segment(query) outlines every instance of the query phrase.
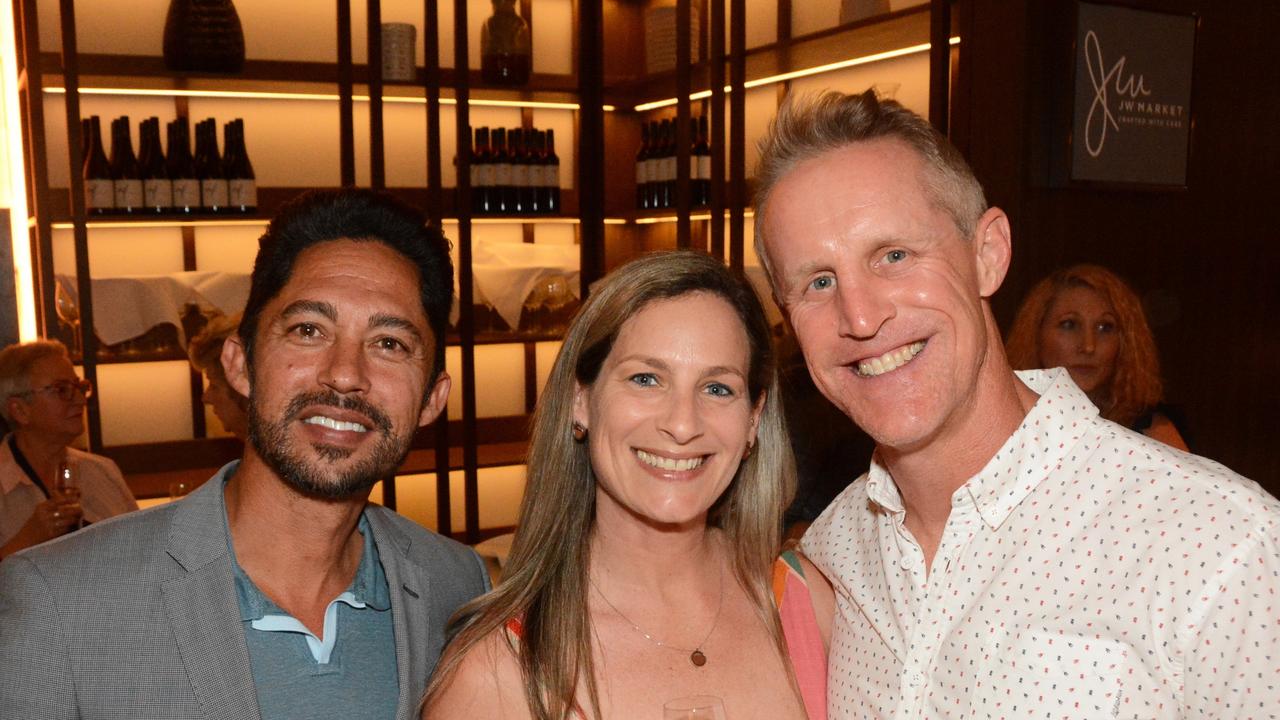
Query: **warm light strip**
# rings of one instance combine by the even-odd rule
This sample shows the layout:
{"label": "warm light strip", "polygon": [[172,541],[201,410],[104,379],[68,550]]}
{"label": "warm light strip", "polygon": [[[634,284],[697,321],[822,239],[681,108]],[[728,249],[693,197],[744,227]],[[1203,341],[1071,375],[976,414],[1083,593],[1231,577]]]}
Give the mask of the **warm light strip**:
{"label": "warm light strip", "polygon": [[[640,218],[635,220],[635,224],[640,225],[674,223],[678,221],[678,216],[664,216]],[[710,213],[699,213],[697,214],[691,214],[689,218],[692,221],[707,221],[711,219]],[[744,211],[744,217],[753,217],[755,211],[748,209]],[[726,208],[726,221],[728,218],[728,211]]]}
{"label": "warm light strip", "polygon": [[[828,64],[756,79],[744,83],[744,88],[749,89],[794,79],[882,61],[928,51],[932,47],[929,42],[908,47],[845,60]],[[634,110],[640,112],[671,106],[677,103],[676,97],[635,105]],[[694,93],[689,96],[691,102],[711,97],[710,89]],[[960,37],[954,36],[949,39],[950,46],[960,45]],[[732,92],[732,86],[726,85],[724,89],[726,93]]]}
{"label": "warm light strip", "polygon": [[[163,97],[187,97],[221,99],[243,99],[337,101],[339,95],[327,93],[291,93],[281,92],[158,89],[83,87],[78,91],[84,95]],[[578,110],[581,105],[569,102],[515,101],[471,98],[468,105],[482,106],[545,109]],[[383,103],[389,103],[426,105],[427,100],[423,98],[398,96],[383,96]],[[65,87],[46,87],[45,92],[52,94],[65,94]],[[368,102],[371,98],[367,95],[352,95],[355,102]],[[443,98],[439,101],[444,105],[456,105],[456,98]],[[615,110],[614,106],[608,105],[603,107],[607,111]]]}
{"label": "warm light strip", "polygon": [[[265,219],[190,220],[172,219],[164,220],[110,221],[90,221],[86,223],[86,227],[92,229],[138,228],[214,227],[249,226],[265,226],[269,221]],[[51,227],[60,230],[73,229],[74,225],[70,222],[54,222]]]}
{"label": "warm light strip", "polygon": [[35,282],[32,262],[30,236],[27,224],[28,212],[24,172],[26,166],[23,153],[22,120],[19,101],[13,9],[15,3],[3,3],[4,7],[0,12],[0,70],[3,74],[0,84],[3,131],[2,140],[5,146],[0,154],[7,166],[6,197],[0,197],[0,205],[8,206],[10,212],[13,271],[12,281],[16,303],[18,339],[23,342],[36,339],[37,335]]}

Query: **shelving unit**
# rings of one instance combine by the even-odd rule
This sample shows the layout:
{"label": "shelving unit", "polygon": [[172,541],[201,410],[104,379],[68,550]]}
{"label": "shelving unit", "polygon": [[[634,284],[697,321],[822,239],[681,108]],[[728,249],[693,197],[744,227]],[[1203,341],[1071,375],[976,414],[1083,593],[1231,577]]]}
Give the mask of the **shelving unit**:
{"label": "shelving unit", "polygon": [[[921,6],[795,38],[781,21],[777,42],[748,50],[745,39],[746,0],[680,0],[675,0],[679,18],[698,12],[707,31],[699,61],[690,62],[688,22],[677,26],[677,68],[651,77],[631,72],[606,76],[603,32],[638,19],[635,1],[573,2],[573,71],[568,74],[536,74],[519,89],[486,87],[469,64],[467,1],[453,1],[453,28],[438,27],[439,0],[422,0],[424,62],[412,82],[383,82],[380,64],[358,64],[352,58],[351,0],[337,0],[336,62],[249,59],[236,77],[173,73],[158,56],[78,53],[74,0],[57,0],[62,34],[61,53],[39,46],[38,5],[56,0],[16,0],[16,11],[29,200],[41,335],[71,341],[54,311],[54,232],[72,231],[82,327],[94,327],[89,250],[100,230],[115,232],[129,228],[172,228],[181,233],[183,270],[197,270],[196,234],[210,228],[265,224],[281,205],[306,187],[260,186],[258,211],[250,216],[220,215],[86,218],[77,163],[70,162],[67,188],[50,186],[50,146],[80,147],[80,104],[106,97],[162,99],[181,117],[198,101],[308,100],[337,105],[338,184],[353,185],[358,180],[355,106],[367,111],[367,185],[387,186],[385,105],[419,105],[425,113],[425,185],[386,188],[445,223],[458,252],[460,317],[446,341],[460,352],[460,417],[421,430],[400,474],[436,473],[437,529],[452,533],[449,472],[461,469],[466,517],[460,532],[471,542],[479,537],[478,469],[521,463],[536,386],[535,343],[559,340],[555,333],[488,332],[478,329],[471,262],[474,231],[490,224],[518,225],[526,243],[539,225],[572,224],[580,255],[581,297],[603,273],[643,251],[668,247],[702,247],[742,270],[747,254],[745,231],[751,184],[747,176],[746,95],[759,82],[787,88],[787,73],[919,46],[930,42],[930,7]],[[458,209],[470,207],[466,153],[457,153],[455,187],[445,187],[441,140],[452,135],[457,148],[467,147],[471,112],[486,108],[519,108],[521,126],[530,127],[539,110],[572,111],[574,179],[572,188],[562,188],[562,212],[552,217],[474,217]],[[238,447],[225,438],[204,438],[201,377],[192,373],[189,387],[196,439],[104,447],[99,396],[89,399],[89,447],[117,459],[140,496],[163,495],[169,479],[202,482],[217,465],[238,455]],[[673,116],[685,121],[673,209],[641,212],[630,206],[636,190],[629,161],[638,146],[640,121]],[[524,347],[525,415],[482,417],[477,413],[476,348],[510,344]],[[696,102],[711,120],[713,159],[712,201],[709,207],[690,209],[688,119]],[[84,376],[96,381],[99,366],[185,359],[176,349],[99,360],[93,332],[85,332]],[[46,137],[46,102],[54,97],[66,105],[66,138]],[[455,40],[453,68],[439,67],[439,39],[451,31]],[[382,11],[380,0],[363,2],[369,26],[376,28]],[[455,128],[442,127],[441,107],[452,105]],[[378,32],[366,34],[370,58],[380,52]],[[396,505],[393,478],[384,485],[384,503]],[[643,66],[635,56],[611,60],[633,69]],[[250,147],[255,159],[271,153],[271,147]],[[778,0],[778,14],[790,13],[791,0]],[[531,0],[521,0],[522,15],[531,18]]]}

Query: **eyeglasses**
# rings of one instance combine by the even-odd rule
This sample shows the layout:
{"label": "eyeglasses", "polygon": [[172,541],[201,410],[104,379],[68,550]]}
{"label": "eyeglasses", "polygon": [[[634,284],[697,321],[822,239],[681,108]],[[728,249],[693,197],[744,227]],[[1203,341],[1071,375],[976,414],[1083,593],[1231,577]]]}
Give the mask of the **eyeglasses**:
{"label": "eyeglasses", "polygon": [[27,396],[42,392],[51,393],[63,402],[70,402],[78,395],[88,398],[93,392],[93,383],[87,379],[76,382],[70,381],[60,381],[52,383],[43,387],[19,393],[15,393],[14,396]]}

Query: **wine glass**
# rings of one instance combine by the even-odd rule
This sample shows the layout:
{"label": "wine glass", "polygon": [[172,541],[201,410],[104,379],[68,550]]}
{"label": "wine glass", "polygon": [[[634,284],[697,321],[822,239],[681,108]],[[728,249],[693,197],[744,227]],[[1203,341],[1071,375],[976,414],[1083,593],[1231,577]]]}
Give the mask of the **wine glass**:
{"label": "wine glass", "polygon": [[726,715],[722,700],[718,697],[709,695],[698,695],[679,698],[667,701],[663,706],[663,720],[726,720]]}
{"label": "wine glass", "polygon": [[71,327],[73,334],[73,354],[80,355],[82,350],[82,341],[80,331],[80,315],[78,304],[66,288],[63,280],[58,280],[54,283],[56,287],[55,296],[55,306],[57,315],[62,322]]}
{"label": "wine glass", "polygon": [[539,283],[531,291],[523,303],[524,317],[520,328],[526,335],[537,335],[542,329],[542,308],[546,300],[546,292],[544,283]]}
{"label": "wine glass", "polygon": [[[77,468],[67,460],[63,460],[59,465],[51,487],[55,497],[59,498],[61,503],[68,506],[79,507],[81,499],[81,490]],[[84,523],[82,511],[74,529],[81,529]]]}
{"label": "wine glass", "polygon": [[568,278],[558,274],[550,277],[545,281],[545,286],[547,317],[546,329],[555,332],[563,330],[566,324],[562,315],[562,310],[569,302],[571,296],[568,285]]}

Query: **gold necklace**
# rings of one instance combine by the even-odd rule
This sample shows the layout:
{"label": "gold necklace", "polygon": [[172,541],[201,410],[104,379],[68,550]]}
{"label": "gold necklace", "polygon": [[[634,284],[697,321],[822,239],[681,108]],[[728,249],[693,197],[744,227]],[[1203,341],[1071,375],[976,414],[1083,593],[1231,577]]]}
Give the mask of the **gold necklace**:
{"label": "gold necklace", "polygon": [[660,647],[681,652],[689,653],[689,660],[696,667],[701,667],[706,664],[707,658],[702,649],[716,629],[723,606],[724,593],[723,576],[723,567],[721,565],[719,577],[719,597],[717,611],[710,629],[699,644],[692,649],[682,648],[670,645],[658,639],[646,632],[629,618],[615,605],[608,598],[588,574],[588,581],[602,599],[623,621],[632,626],[635,631],[647,640]]}

